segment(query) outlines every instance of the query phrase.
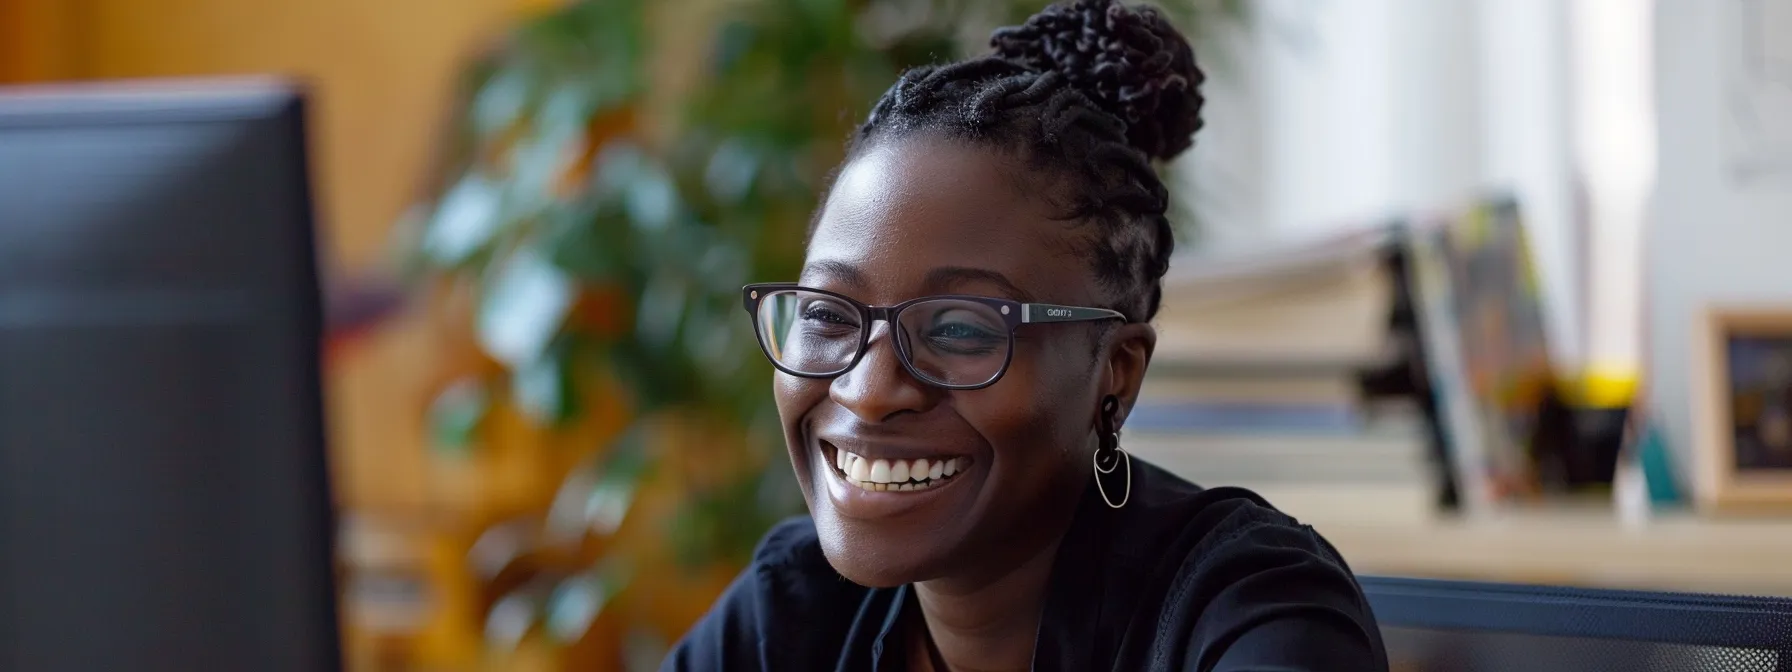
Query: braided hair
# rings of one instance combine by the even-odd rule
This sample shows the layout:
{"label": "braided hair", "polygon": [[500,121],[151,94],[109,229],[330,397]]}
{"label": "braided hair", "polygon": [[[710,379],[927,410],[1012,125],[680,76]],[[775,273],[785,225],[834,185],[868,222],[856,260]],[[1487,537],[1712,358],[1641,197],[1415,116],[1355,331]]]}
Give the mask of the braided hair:
{"label": "braided hair", "polygon": [[1190,147],[1200,121],[1202,73],[1187,42],[1154,7],[1128,8],[1112,0],[1070,0],[1046,8],[1021,25],[999,29],[991,35],[991,53],[968,61],[909,70],[885,93],[849,142],[848,160],[876,143],[926,131],[1019,153],[1036,173],[1057,179],[1041,193],[1053,194],[1066,220],[1100,227],[1086,251],[1098,281],[1119,302],[1115,307],[1131,321],[1150,321],[1161,304],[1161,279],[1166,272],[1175,241],[1166,214],[1169,196],[1152,163],[1173,158]]}

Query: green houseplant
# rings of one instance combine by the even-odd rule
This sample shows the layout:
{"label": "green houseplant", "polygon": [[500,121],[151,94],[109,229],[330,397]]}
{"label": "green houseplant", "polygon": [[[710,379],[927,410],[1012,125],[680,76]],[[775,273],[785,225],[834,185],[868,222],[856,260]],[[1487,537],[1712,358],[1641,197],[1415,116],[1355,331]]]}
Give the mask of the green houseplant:
{"label": "green houseplant", "polygon": [[[632,577],[743,565],[758,536],[774,521],[803,507],[783,453],[766,367],[738,303],[738,287],[751,281],[796,277],[804,227],[849,131],[903,69],[978,49],[989,28],[1018,21],[1045,4],[1042,0],[740,0],[708,13],[704,3],[676,0],[585,0],[528,21],[470,67],[440,169],[403,240],[415,276],[463,286],[472,295],[471,328],[498,371],[449,388],[430,411],[431,434],[442,447],[466,447],[493,403],[507,403],[548,432],[576,420],[594,395],[611,395],[624,405],[630,422],[590,449],[513,557],[543,552],[564,558],[558,567],[500,587],[489,608],[487,636],[507,646],[530,629],[546,629],[573,646],[602,611],[628,602]],[[657,48],[656,36],[695,28],[712,37],[690,54],[703,70],[695,85],[668,98],[650,76],[655,60],[679,57]],[[633,538],[621,534],[648,481],[672,482],[676,510]],[[1191,27],[1240,12],[1233,0],[1188,0],[1166,8]],[[675,564],[648,567],[630,545],[664,543]],[[675,622],[659,624],[661,642],[679,635]],[[714,24],[693,26],[691,17],[713,15]]]}

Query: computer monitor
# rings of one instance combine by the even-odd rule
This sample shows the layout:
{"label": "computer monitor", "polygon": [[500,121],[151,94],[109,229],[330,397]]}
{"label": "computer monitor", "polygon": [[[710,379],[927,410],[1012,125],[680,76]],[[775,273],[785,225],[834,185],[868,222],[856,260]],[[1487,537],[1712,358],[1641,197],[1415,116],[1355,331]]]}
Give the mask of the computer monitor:
{"label": "computer monitor", "polygon": [[0,88],[0,670],[43,672],[114,670],[305,672],[341,669],[320,383],[320,292],[315,263],[301,94],[277,82],[231,80],[226,82],[110,83],[43,88]]}

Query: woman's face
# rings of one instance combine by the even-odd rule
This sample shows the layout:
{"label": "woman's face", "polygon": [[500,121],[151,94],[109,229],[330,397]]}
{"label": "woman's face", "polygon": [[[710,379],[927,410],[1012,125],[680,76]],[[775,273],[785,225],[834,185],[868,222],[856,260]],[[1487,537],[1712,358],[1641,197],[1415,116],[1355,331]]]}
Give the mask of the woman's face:
{"label": "woman's face", "polygon": [[[947,391],[918,382],[901,364],[885,323],[877,322],[858,366],[829,381],[778,374],[775,391],[790,454],[831,564],[847,578],[864,586],[887,586],[946,577],[994,577],[1055,543],[1087,484],[1101,398],[1113,392],[1129,403],[1152,347],[1149,327],[1128,324],[1096,346],[1102,332],[1088,325],[1030,325],[1017,331],[1011,365],[999,382],[981,390]],[[1051,206],[1022,193],[1015,162],[987,150],[921,136],[876,145],[843,168],[816,225],[800,280],[803,285],[838,292],[870,305],[892,305],[920,296],[967,294],[1082,306],[1102,306],[1089,263],[1076,252],[1092,229],[1053,219]],[[933,486],[913,491],[866,490],[840,471],[840,450],[874,463],[953,465],[956,473]]]}

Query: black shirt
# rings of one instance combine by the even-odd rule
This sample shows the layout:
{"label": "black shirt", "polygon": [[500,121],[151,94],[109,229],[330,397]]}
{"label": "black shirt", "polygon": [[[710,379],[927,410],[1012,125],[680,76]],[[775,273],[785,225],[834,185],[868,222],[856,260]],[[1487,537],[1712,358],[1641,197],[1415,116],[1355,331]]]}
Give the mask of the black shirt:
{"label": "black shirt", "polygon": [[[1035,646],[1034,671],[1329,671],[1386,670],[1388,662],[1371,610],[1342,557],[1312,529],[1279,512],[1254,493],[1240,488],[1203,489],[1135,458],[1132,500],[1122,509],[1110,509],[1089,486],[1058,552]],[[901,671],[909,668],[900,625],[905,609],[914,609],[910,586],[869,589],[844,580],[824,558],[812,520],[804,516],[780,523],[761,541],[752,564],[676,647],[660,669],[664,671]]]}

